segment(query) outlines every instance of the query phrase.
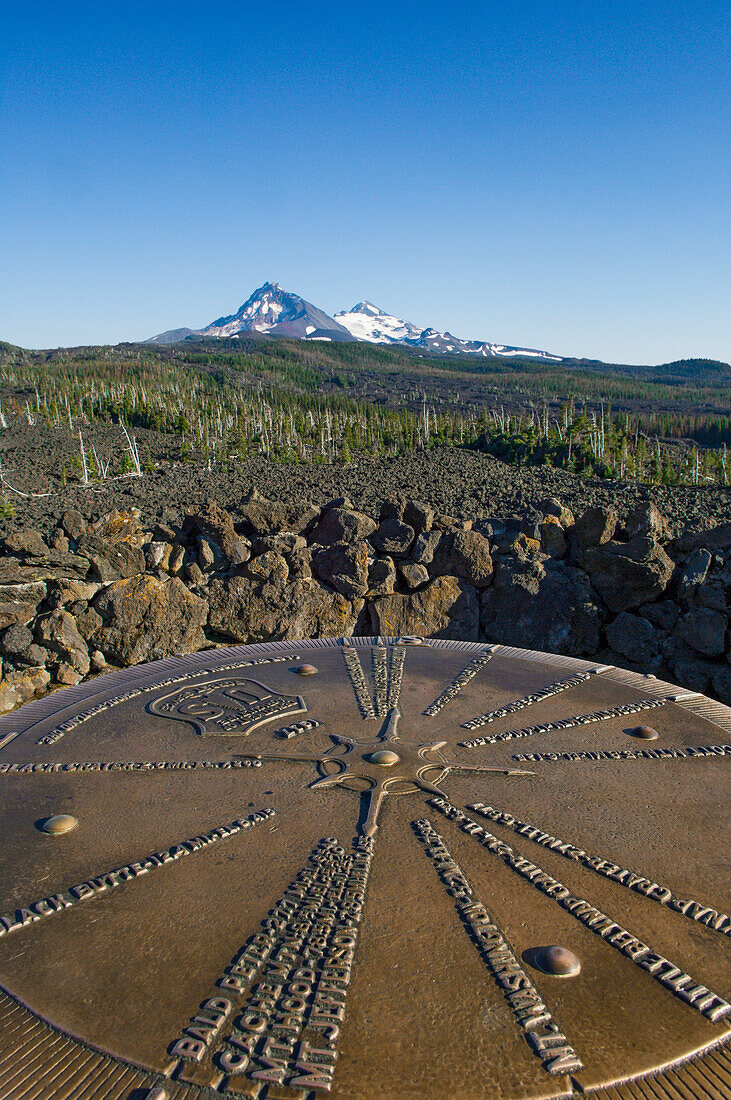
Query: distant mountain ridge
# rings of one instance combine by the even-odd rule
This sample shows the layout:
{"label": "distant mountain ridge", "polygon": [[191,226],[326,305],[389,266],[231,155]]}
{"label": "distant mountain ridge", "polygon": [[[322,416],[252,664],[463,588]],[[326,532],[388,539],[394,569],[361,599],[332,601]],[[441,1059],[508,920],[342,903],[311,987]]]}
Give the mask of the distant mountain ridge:
{"label": "distant mountain ridge", "polygon": [[362,341],[377,344],[400,344],[438,354],[466,354],[497,358],[526,357],[549,362],[560,362],[563,357],[539,350],[482,341],[465,340],[429,327],[423,328],[389,314],[367,301],[359,302],[349,310],[331,316],[298,295],[284,290],[278,283],[267,282],[254,291],[235,314],[221,317],[202,329],[178,328],[161,333],[146,342],[158,344],[178,343],[192,336],[234,338],[244,333],[257,333],[301,339],[343,342]]}

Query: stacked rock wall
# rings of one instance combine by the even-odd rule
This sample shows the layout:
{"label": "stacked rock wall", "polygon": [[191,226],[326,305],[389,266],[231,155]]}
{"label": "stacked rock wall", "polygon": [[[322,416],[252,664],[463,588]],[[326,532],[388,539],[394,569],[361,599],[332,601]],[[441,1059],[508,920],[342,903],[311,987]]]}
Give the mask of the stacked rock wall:
{"label": "stacked rock wall", "polygon": [[541,501],[525,516],[458,518],[437,513],[426,503],[398,498],[384,501],[377,517],[358,512],[345,497],[322,506],[284,506],[253,494],[233,516],[214,504],[185,516],[167,514],[151,529],[144,529],[137,512],[111,512],[90,525],[72,509],[46,541],[37,530],[18,531],[5,539],[0,560],[0,713],[58,685],[72,684],[112,667],[123,667],[217,645],[316,636],[411,634],[500,643],[588,658],[660,675],[731,703],[731,642],[728,629],[731,598],[731,523],[692,535],[672,530],[653,505],[641,507],[620,528],[613,510],[593,507],[576,517],[556,499]]}

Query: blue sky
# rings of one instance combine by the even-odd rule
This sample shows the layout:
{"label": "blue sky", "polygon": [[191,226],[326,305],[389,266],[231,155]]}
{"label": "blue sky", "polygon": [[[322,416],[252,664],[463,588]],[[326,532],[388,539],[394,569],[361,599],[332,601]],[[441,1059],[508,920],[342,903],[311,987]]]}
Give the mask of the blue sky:
{"label": "blue sky", "polygon": [[200,326],[236,309],[257,285],[273,279],[332,313],[365,298],[413,322],[479,338],[622,362],[660,362],[687,355],[731,359],[729,23],[727,4],[639,0],[488,3],[246,4],[28,2],[5,1],[0,57],[0,338],[32,348],[135,340],[178,325]]}

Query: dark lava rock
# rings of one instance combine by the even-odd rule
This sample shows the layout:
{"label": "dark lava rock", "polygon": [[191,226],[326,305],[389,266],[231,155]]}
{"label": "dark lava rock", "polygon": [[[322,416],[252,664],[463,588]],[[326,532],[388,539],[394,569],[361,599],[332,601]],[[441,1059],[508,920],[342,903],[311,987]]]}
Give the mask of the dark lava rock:
{"label": "dark lava rock", "polygon": [[606,628],[607,639],[613,651],[639,665],[649,662],[658,652],[658,638],[657,631],[647,619],[627,612],[621,612]]}
{"label": "dark lava rock", "polygon": [[320,579],[349,599],[366,596],[369,586],[369,545],[364,540],[350,543],[340,543],[318,549],[313,548],[312,563],[315,572]]}
{"label": "dark lava rock", "polygon": [[498,566],[493,587],[483,593],[481,623],[487,639],[504,644],[577,656],[595,653],[599,644],[600,612],[593,599],[587,576],[580,571],[562,563],[506,560]]}
{"label": "dark lava rock", "polygon": [[87,560],[91,567],[91,575],[100,581],[106,583],[134,576],[145,572],[145,557],[142,549],[127,542],[113,543],[95,535],[85,534],[80,540],[77,552],[78,556]]}
{"label": "dark lava rock", "polygon": [[594,587],[611,610],[618,612],[636,608],[662,594],[667,588],[674,571],[674,564],[665,552],[653,538],[640,536],[625,544],[613,542],[587,549],[585,553],[585,565]]}
{"label": "dark lava rock", "polygon": [[381,553],[398,556],[406,556],[415,538],[414,528],[395,517],[387,517],[382,520],[378,527],[369,537],[372,545]]}

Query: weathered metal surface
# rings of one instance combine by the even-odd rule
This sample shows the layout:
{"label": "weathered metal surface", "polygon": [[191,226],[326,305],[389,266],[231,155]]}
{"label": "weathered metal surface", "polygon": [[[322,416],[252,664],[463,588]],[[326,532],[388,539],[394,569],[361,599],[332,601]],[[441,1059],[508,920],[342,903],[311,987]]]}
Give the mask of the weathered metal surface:
{"label": "weathered metal surface", "polygon": [[[115,673],[44,699],[0,720],[0,1099],[253,1097],[259,1100],[312,1100],[313,1096],[483,1100],[562,1097],[584,1092],[601,1098],[731,1096],[727,1041],[731,1027],[726,819],[731,710],[658,680],[590,663],[509,648],[408,638],[284,643],[217,650]],[[70,832],[43,835],[47,823],[63,814],[79,822]],[[650,744],[636,723],[648,718],[657,737]]]}

